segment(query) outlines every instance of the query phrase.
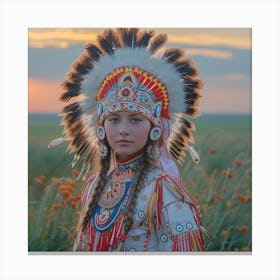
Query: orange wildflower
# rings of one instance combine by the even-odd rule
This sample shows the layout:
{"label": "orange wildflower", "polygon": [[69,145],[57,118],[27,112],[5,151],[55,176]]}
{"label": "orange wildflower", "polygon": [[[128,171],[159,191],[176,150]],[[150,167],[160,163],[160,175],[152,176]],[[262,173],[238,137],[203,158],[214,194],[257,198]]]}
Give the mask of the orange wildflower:
{"label": "orange wildflower", "polygon": [[217,202],[221,201],[222,197],[220,194],[216,194],[215,197],[215,202]]}
{"label": "orange wildflower", "polygon": [[234,178],[233,177],[233,173],[230,172],[224,169],[221,171],[221,175],[224,177],[228,177],[230,179]]}
{"label": "orange wildflower", "polygon": [[70,201],[71,203],[71,197],[63,197],[62,202],[63,205],[65,205],[69,203]]}
{"label": "orange wildflower", "polygon": [[40,179],[45,180],[46,178],[46,176],[45,175],[41,175],[40,178]]}
{"label": "orange wildflower", "polygon": [[66,190],[67,188],[67,186],[65,185],[60,185],[59,190],[62,192]]}
{"label": "orange wildflower", "polygon": [[214,148],[210,148],[212,149],[208,149],[208,154],[216,154],[217,150]]}
{"label": "orange wildflower", "polygon": [[67,185],[67,189],[69,192],[73,192],[73,188],[74,190],[73,186],[69,185]]}
{"label": "orange wildflower", "polygon": [[72,208],[76,208],[79,202],[80,201],[76,199],[72,199],[71,202],[71,204]]}
{"label": "orange wildflower", "polygon": [[62,207],[61,206],[60,204],[53,204],[51,208],[50,207],[50,212],[53,212],[58,209]]}
{"label": "orange wildflower", "polygon": [[58,179],[57,178],[54,182],[55,185],[61,185],[62,184],[62,180]]}
{"label": "orange wildflower", "polygon": [[236,231],[240,231],[240,227],[239,226],[235,226],[234,229]]}
{"label": "orange wildflower", "polygon": [[67,198],[71,196],[71,192],[69,190],[65,190],[61,192],[62,196],[65,198]]}
{"label": "orange wildflower", "polygon": [[61,193],[62,193],[66,191],[70,192],[71,194],[73,190],[73,187],[70,185],[61,185],[59,189],[60,189]]}
{"label": "orange wildflower", "polygon": [[224,169],[221,171],[221,175],[224,177],[226,177],[228,174],[227,170]]}
{"label": "orange wildflower", "polygon": [[70,179],[71,180],[65,180],[64,183],[65,185],[69,185],[73,187],[77,186],[78,182],[78,181]]}
{"label": "orange wildflower", "polygon": [[35,177],[34,180],[35,184],[39,186],[43,185],[43,183],[42,179],[41,179],[37,177]]}
{"label": "orange wildflower", "polygon": [[226,230],[223,230],[221,233],[222,238],[223,237],[227,237],[229,234],[230,233]]}
{"label": "orange wildflower", "polygon": [[245,201],[247,202],[252,200],[252,196],[250,195],[246,195],[244,198]]}
{"label": "orange wildflower", "polygon": [[235,198],[239,199],[242,204],[245,200],[245,199],[244,195],[240,194],[241,193],[237,193],[234,195],[234,199]]}
{"label": "orange wildflower", "polygon": [[251,251],[250,248],[246,247],[242,247],[241,251],[247,252],[245,251]]}

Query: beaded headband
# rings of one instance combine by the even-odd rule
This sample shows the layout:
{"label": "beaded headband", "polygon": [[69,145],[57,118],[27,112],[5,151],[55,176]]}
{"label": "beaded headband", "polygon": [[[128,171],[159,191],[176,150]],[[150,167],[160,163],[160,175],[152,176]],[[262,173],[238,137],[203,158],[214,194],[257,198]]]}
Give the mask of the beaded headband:
{"label": "beaded headband", "polygon": [[169,119],[168,108],[168,97],[166,88],[163,84],[149,73],[135,67],[121,67],[114,71],[105,78],[97,95],[97,112],[100,122],[103,122],[108,115],[114,112],[122,110],[139,112],[147,118],[156,126],[160,126],[160,117],[164,116]]}
{"label": "beaded headband", "polygon": [[97,38],[97,43],[86,45],[84,53],[72,64],[72,70],[67,74],[67,78],[63,84],[64,92],[61,97],[61,101],[68,102],[62,111],[62,125],[64,125],[64,140],[69,142],[68,151],[76,154],[73,161],[73,167],[81,156],[85,156],[82,161],[89,168],[98,154],[98,142],[96,129],[105,119],[109,114],[122,110],[140,113],[150,120],[153,125],[162,129],[161,141],[167,148],[168,152],[179,164],[189,147],[189,142],[194,143],[192,132],[195,128],[193,123],[187,117],[196,117],[198,113],[198,102],[200,98],[199,90],[201,86],[197,70],[190,59],[185,59],[183,50],[178,48],[169,48],[159,54],[159,50],[167,40],[167,36],[163,34],[155,35],[153,31],[141,31],[136,28],[121,28],[116,30],[109,29]]}

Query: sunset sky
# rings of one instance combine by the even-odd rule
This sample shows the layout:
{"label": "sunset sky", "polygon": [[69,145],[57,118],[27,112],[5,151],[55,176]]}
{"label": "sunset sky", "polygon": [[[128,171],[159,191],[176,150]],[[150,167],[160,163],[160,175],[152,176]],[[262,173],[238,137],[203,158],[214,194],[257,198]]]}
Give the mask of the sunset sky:
{"label": "sunset sky", "polygon": [[[201,113],[251,113],[251,29],[247,28],[169,28],[165,29],[157,28],[145,28],[148,29],[154,29],[156,33],[167,33],[169,39],[165,47],[180,47],[184,49],[187,57],[193,59],[200,72],[200,77],[203,81],[204,86],[201,92],[203,96],[201,100]],[[94,42],[98,34],[102,33],[104,29],[100,28],[88,28],[84,29],[78,28],[68,28],[64,29],[50,28],[30,28],[28,34],[29,38],[28,69],[28,76],[29,80],[28,87],[29,94],[28,103],[30,113],[59,113],[63,104],[59,101],[59,97],[62,92],[61,85],[67,72],[71,70],[71,64],[83,51],[84,45],[89,42]]]}

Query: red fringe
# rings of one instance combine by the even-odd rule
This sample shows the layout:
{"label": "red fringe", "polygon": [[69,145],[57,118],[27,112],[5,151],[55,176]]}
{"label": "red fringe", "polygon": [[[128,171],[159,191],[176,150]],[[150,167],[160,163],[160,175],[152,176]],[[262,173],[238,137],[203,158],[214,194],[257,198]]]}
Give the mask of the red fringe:
{"label": "red fringe", "polygon": [[157,180],[156,184],[157,200],[156,216],[157,218],[157,229],[160,229],[161,225],[161,218],[162,202],[162,182],[161,180]]}
{"label": "red fringe", "polygon": [[200,231],[198,229],[197,231],[185,232],[181,234],[178,234],[174,236],[172,251],[206,251],[203,239]]}
{"label": "red fringe", "polygon": [[[188,201],[198,227],[199,228],[203,225],[200,218],[200,213],[195,203],[184,187],[181,183],[171,176],[166,174],[160,176],[156,182],[156,186],[157,200],[156,204],[157,206],[156,210],[157,226],[158,230],[161,226],[161,220],[162,198],[162,179],[168,182],[172,183],[179,193],[185,198],[187,198]],[[198,230],[195,231],[185,232],[184,233],[175,235],[174,238],[172,251],[206,251],[202,232]]]}
{"label": "red fringe", "polygon": [[[90,233],[90,250],[93,251],[110,251],[115,247],[117,246],[119,241],[125,241],[126,236],[122,233],[124,218],[124,214],[121,214],[115,222],[113,226],[109,231],[101,232],[96,232],[91,226]],[[96,242],[96,247],[95,245]]]}

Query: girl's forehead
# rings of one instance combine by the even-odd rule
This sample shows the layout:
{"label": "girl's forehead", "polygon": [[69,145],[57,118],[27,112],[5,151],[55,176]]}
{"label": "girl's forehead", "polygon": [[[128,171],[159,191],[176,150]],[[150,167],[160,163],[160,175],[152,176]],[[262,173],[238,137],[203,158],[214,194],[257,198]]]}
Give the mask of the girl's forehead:
{"label": "girl's forehead", "polygon": [[112,115],[123,117],[139,116],[142,116],[143,118],[145,117],[141,114],[137,112],[123,111],[119,111],[115,112],[109,115],[113,116]]}

